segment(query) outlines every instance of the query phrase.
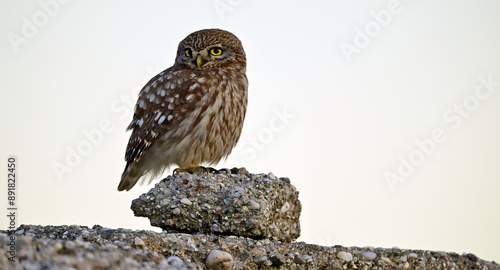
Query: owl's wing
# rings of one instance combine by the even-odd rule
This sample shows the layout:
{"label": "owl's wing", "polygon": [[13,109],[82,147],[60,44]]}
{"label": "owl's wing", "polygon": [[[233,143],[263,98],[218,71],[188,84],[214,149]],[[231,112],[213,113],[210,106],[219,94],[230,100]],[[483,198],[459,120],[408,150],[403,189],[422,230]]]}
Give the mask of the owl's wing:
{"label": "owl's wing", "polygon": [[[138,161],[144,154],[163,129],[167,127],[169,122],[166,118],[170,114],[168,107],[161,106],[162,102],[164,103],[161,90],[164,85],[158,85],[160,80],[164,79],[162,74],[170,72],[168,69],[150,80],[141,91],[139,95],[134,114],[133,119],[127,128],[127,130],[133,130],[127,146],[125,157],[125,159],[128,163]],[[156,93],[158,90],[158,96]]]}
{"label": "owl's wing", "polygon": [[162,125],[158,124],[154,120],[155,116],[147,115],[142,115],[144,116],[136,120],[132,121],[127,130],[133,129],[130,139],[128,143],[126,152],[125,156],[125,160],[128,162],[138,161],[144,154],[154,140],[159,136],[160,130],[164,128]]}
{"label": "owl's wing", "polygon": [[195,75],[187,78],[185,71],[175,67],[171,67],[157,75],[149,81],[141,91],[136,105],[133,120],[127,128],[127,130],[133,130],[126,150],[125,159],[127,163],[136,162],[140,159],[159,135],[163,135],[166,131],[172,127],[172,122],[177,118],[181,119],[186,112],[186,103],[198,101],[198,97],[190,101],[185,96],[189,94],[189,89],[195,80]]}

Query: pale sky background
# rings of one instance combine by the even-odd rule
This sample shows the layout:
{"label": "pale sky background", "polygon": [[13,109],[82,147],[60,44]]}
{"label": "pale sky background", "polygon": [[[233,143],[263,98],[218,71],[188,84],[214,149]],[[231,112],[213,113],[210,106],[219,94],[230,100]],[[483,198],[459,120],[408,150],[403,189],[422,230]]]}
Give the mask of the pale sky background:
{"label": "pale sky background", "polygon": [[[72,0],[1,1],[0,6],[0,125],[0,168],[4,168],[0,189],[3,209],[0,219],[1,228],[7,228],[6,171],[7,157],[14,154],[18,159],[18,223],[49,225],[75,224],[155,230],[146,218],[134,217],[130,207],[131,201],[154,186],[137,186],[129,192],[116,192],[124,165],[124,152],[130,133],[125,133],[139,89],[152,77],[173,64],[178,43],[191,32],[205,28],[220,28],[231,31],[242,40],[248,58],[249,102],[243,133],[238,146],[228,160],[215,167],[243,166],[253,173],[269,173],[289,177],[300,192],[302,236],[298,240],[325,245],[392,247],[473,253],[484,259],[500,262],[500,0],[463,1],[389,1],[246,1],[242,0],[178,1],[86,1]],[[57,173],[54,166],[68,169]]]}

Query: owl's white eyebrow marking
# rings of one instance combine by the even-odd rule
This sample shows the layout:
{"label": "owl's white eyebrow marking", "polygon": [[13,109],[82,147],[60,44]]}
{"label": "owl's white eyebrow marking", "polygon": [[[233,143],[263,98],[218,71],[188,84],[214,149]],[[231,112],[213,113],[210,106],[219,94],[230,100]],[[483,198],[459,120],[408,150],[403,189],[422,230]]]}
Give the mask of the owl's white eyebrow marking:
{"label": "owl's white eyebrow marking", "polygon": [[158,123],[160,124],[166,119],[165,115],[163,115],[159,118]]}

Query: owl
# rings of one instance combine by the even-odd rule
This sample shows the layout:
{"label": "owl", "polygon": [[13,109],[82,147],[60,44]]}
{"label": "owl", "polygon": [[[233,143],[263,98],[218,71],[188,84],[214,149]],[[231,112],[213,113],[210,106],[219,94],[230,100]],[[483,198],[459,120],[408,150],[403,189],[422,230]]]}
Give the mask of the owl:
{"label": "owl", "polygon": [[190,34],[179,43],[174,65],[155,76],[143,87],[139,94],[133,118],[127,129],[132,131],[125,155],[126,165],[118,187],[118,191],[129,190],[140,180],[150,182],[171,166],[177,165],[181,171],[195,171],[203,163],[213,165],[229,155],[239,140],[246,112],[248,84],[246,73],[246,56],[240,40],[233,34],[227,31],[218,29],[205,29]]}

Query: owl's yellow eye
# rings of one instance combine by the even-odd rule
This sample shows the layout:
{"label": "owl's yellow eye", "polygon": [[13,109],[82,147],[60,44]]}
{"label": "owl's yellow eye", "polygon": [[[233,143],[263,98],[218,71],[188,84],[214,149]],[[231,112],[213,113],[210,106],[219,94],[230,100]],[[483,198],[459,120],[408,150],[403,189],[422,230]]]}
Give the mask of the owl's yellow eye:
{"label": "owl's yellow eye", "polygon": [[218,47],[217,47],[210,49],[210,53],[215,56],[221,55],[222,53],[222,49]]}
{"label": "owl's yellow eye", "polygon": [[187,57],[191,57],[191,49],[187,48],[189,49],[186,49],[185,54]]}

